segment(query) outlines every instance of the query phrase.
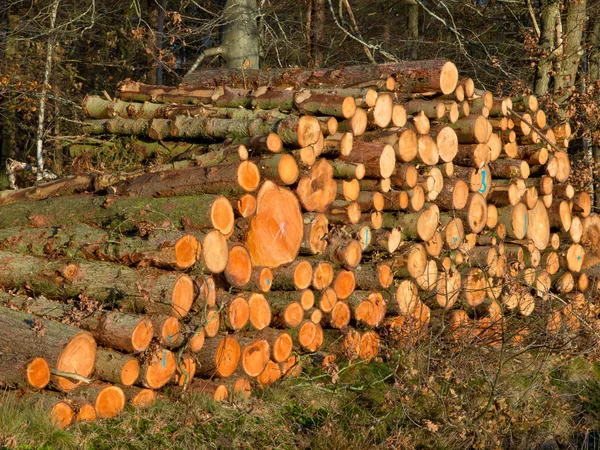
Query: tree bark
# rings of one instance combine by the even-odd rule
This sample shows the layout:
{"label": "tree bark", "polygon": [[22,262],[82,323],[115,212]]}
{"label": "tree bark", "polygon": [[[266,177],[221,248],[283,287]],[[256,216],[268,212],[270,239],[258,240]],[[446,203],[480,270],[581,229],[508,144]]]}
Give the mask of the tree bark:
{"label": "tree bark", "polygon": [[261,71],[254,69],[247,70],[243,73],[239,69],[233,70],[213,69],[193,72],[184,78],[184,86],[197,88],[216,87],[223,85],[227,85],[231,87],[254,88],[261,86],[287,86],[292,85],[296,87],[366,88],[384,84],[389,77],[395,79],[395,92],[409,93],[439,91],[448,94],[454,90],[458,81],[458,74],[455,65],[445,60],[424,60],[366,66],[349,66],[342,68],[319,70],[295,69],[271,69],[267,71]]}
{"label": "tree bark", "polygon": [[42,293],[51,299],[62,299],[77,298],[82,292],[108,307],[116,307],[131,312],[144,311],[150,313],[166,313],[178,317],[184,317],[192,306],[195,288],[190,276],[148,269],[136,270],[109,263],[80,261],[76,263],[65,261],[49,261],[31,256],[18,255],[6,252],[0,252],[0,283],[14,288],[28,286],[31,290]]}
{"label": "tree bark", "polygon": [[[51,369],[56,369],[64,372],[75,373],[83,377],[89,377],[93,370],[96,352],[96,343],[91,334],[70,326],[38,318],[29,314],[0,306],[0,347],[3,357],[14,358],[16,364],[18,358],[29,358],[40,357],[45,359]],[[83,382],[55,375],[52,379],[53,384],[57,389],[67,392],[76,388]]]}

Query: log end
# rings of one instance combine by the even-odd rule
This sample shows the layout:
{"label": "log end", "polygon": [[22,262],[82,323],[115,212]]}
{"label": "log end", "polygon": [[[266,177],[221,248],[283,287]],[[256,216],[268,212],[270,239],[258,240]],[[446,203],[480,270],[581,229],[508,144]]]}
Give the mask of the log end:
{"label": "log end", "polygon": [[207,269],[212,273],[220,273],[224,271],[227,265],[229,253],[227,241],[221,232],[217,230],[212,230],[205,235],[202,244],[202,260]]}
{"label": "log end", "polygon": [[440,72],[440,89],[444,95],[448,95],[452,93],[456,88],[458,83],[458,70],[454,63],[447,61],[443,66]]}
{"label": "log end", "polygon": [[124,392],[118,386],[110,386],[101,390],[95,401],[95,408],[99,418],[109,418],[116,417],[123,409],[125,405],[126,399]]}
{"label": "log end", "polygon": [[241,288],[247,285],[250,281],[252,274],[252,264],[249,252],[242,244],[238,245],[233,245],[229,251],[228,261],[225,270],[225,276],[229,284],[238,288]]}
{"label": "log end", "polygon": [[126,362],[123,366],[121,373],[121,383],[125,386],[129,386],[133,385],[138,378],[140,374],[140,365],[138,359],[131,359]]}
{"label": "log end", "polygon": [[305,289],[309,287],[312,281],[313,277],[313,267],[309,261],[300,261],[296,266],[294,270],[293,276],[293,280],[294,284],[297,289],[301,290]]}
{"label": "log end", "polygon": [[[60,353],[57,360],[56,369],[65,372],[74,373],[84,377],[89,377],[93,370],[95,362],[97,345],[92,335],[88,332],[80,332],[71,338]],[[58,389],[65,392],[70,392],[80,385],[82,381],[75,381],[56,375],[55,379]]]}
{"label": "log end", "polygon": [[193,279],[187,275],[181,275],[176,281],[174,285],[171,300],[171,310],[170,314],[174,317],[181,318],[185,317],[188,313],[193,303],[195,296],[195,287]]}
{"label": "log end", "polygon": [[53,424],[60,428],[65,428],[72,423],[75,417],[75,411],[65,402],[62,401],[55,404],[50,411],[50,418]]}
{"label": "log end", "polygon": [[220,231],[224,235],[229,235],[233,229],[234,223],[234,214],[232,206],[229,200],[226,197],[222,196],[216,199],[211,206],[210,213],[211,222],[214,228]]}
{"label": "log end", "polygon": [[92,422],[98,419],[97,413],[95,407],[90,403],[85,403],[79,407],[76,416],[74,420],[76,423],[81,422]]}
{"label": "log end", "polygon": [[273,360],[278,363],[283,362],[288,359],[292,352],[293,348],[293,340],[290,334],[286,332],[282,332],[275,340],[273,344],[272,355]]}
{"label": "log end", "polygon": [[49,384],[51,375],[49,366],[47,362],[44,358],[36,357],[29,362],[26,367],[26,377],[28,384],[32,387],[36,389],[43,389]]}
{"label": "log end", "polygon": [[232,375],[236,369],[240,360],[241,352],[241,348],[237,340],[232,336],[225,336],[219,344],[215,356],[216,370],[216,375],[221,377],[226,378]]}
{"label": "log end", "polygon": [[131,337],[131,345],[135,352],[142,352],[148,348],[152,339],[154,331],[152,323],[150,319],[146,317],[142,317],[138,323],[135,327]]}
{"label": "log end", "polygon": [[261,177],[259,168],[254,162],[250,161],[244,161],[238,166],[237,173],[237,181],[239,186],[243,189],[248,192],[254,192],[259,186]]}
{"label": "log end", "polygon": [[187,269],[193,266],[197,260],[199,242],[194,235],[184,235],[175,242],[175,255],[176,265],[178,269]]}
{"label": "log end", "polygon": [[256,377],[262,373],[270,359],[270,347],[267,341],[262,339],[257,339],[245,347],[242,353],[241,360],[241,366],[245,374],[251,377]]}
{"label": "log end", "polygon": [[264,295],[258,293],[254,293],[249,297],[248,303],[250,310],[250,321],[253,327],[258,330],[261,330],[267,327],[270,323],[272,318],[272,314],[270,306]]}
{"label": "log end", "polygon": [[134,396],[130,398],[130,402],[132,406],[140,408],[145,408],[150,406],[154,403],[156,399],[156,394],[154,390],[148,389],[140,389]]}
{"label": "log end", "polygon": [[294,193],[287,189],[278,186],[267,180],[263,185],[257,197],[257,213],[252,217],[246,241],[246,246],[250,254],[252,262],[255,266],[275,267],[291,262],[296,258],[302,242],[303,234],[303,220],[298,199]]}
{"label": "log end", "polygon": [[171,351],[164,349],[159,349],[151,355],[151,359],[146,366],[144,373],[142,375],[144,385],[151,389],[159,389],[171,380],[176,370],[176,363],[174,355]]}
{"label": "log end", "polygon": [[230,325],[233,330],[240,330],[244,328],[248,322],[250,317],[250,308],[247,301],[242,297],[235,297],[229,304],[227,308],[227,312],[228,320]]}

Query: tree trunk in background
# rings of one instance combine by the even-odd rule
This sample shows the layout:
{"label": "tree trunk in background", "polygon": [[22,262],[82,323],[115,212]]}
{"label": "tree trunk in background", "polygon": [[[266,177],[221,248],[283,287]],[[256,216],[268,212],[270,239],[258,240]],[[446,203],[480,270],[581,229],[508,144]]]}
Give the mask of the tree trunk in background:
{"label": "tree trunk in background", "polygon": [[324,66],[324,59],[326,45],[325,32],[325,0],[310,0],[309,3],[310,25],[308,25],[309,51],[309,68],[320,68]]}
{"label": "tree trunk in background", "polygon": [[251,63],[245,68],[259,69],[258,29],[257,22],[258,9],[256,0],[227,0],[223,16],[224,27],[223,32],[222,46],[225,51],[226,67],[240,69],[246,59]]}
{"label": "tree trunk in background", "polygon": [[157,49],[157,34],[159,10],[156,0],[147,0],[146,17],[146,21],[148,26],[147,47],[147,63],[148,67],[147,74],[147,83],[153,85],[157,85],[157,62],[156,64],[157,57],[156,53]]}
{"label": "tree trunk in background", "polygon": [[[587,37],[587,42],[589,50],[588,65],[589,75],[591,84],[597,82],[600,78],[600,18],[595,17],[593,22],[590,26],[590,31]],[[596,207],[600,206],[600,183],[596,181],[596,177],[594,177],[595,182],[594,185],[594,206]],[[594,161],[598,164],[600,163],[600,146],[596,145],[593,145],[592,149]]]}
{"label": "tree trunk in background", "polygon": [[556,42],[555,39],[555,27],[557,16],[560,20],[560,0],[544,0],[541,15],[541,34],[539,44],[543,52],[537,67],[535,82],[535,94],[539,96],[545,95],[549,89],[550,75]]}
{"label": "tree trunk in background", "polygon": [[586,25],[586,0],[570,0],[567,6],[566,20],[564,32],[563,57],[560,70],[555,77],[554,91],[562,95],[557,99],[559,105],[568,96],[560,90],[567,89],[574,85],[580,62],[583,51],[582,43],[583,31]]}
{"label": "tree trunk in background", "polygon": [[[0,171],[4,172],[5,167],[5,163],[8,158],[14,158],[16,155],[17,144],[16,143],[16,108],[3,108],[1,121],[1,132],[2,146],[0,154]],[[5,61],[13,62],[17,52],[17,41],[14,33],[19,23],[19,16],[8,12],[6,19],[6,39],[4,43],[4,51],[2,57]],[[5,106],[9,106],[11,99],[6,97],[3,101]]]}
{"label": "tree trunk in background", "polygon": [[409,40],[415,41],[411,43],[410,59],[417,59],[418,52],[417,51],[418,47],[417,42],[419,34],[419,21],[419,5],[413,0],[407,0],[408,14],[407,13],[408,21],[408,25],[407,27]]}
{"label": "tree trunk in background", "polygon": [[163,72],[162,51],[163,47],[164,27],[165,15],[167,4],[167,0],[162,0],[161,5],[158,9],[157,26],[157,34],[156,39],[157,55],[158,59],[157,63],[156,76],[156,85],[163,85]]}

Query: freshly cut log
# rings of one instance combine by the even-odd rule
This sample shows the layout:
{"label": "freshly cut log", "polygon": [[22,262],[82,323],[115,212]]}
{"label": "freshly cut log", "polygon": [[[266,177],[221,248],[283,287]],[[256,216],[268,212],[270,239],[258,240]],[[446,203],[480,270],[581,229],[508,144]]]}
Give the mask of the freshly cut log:
{"label": "freshly cut log", "polygon": [[489,147],[485,144],[459,144],[457,152],[453,161],[456,164],[480,169],[490,161],[491,155]]}
{"label": "freshly cut log", "polygon": [[250,322],[253,327],[258,330],[261,330],[270,325],[272,318],[272,314],[270,306],[264,295],[260,293],[252,293],[248,300],[248,305],[250,309]]}
{"label": "freshly cut log", "polygon": [[308,90],[303,90],[294,94],[294,101],[299,111],[303,114],[321,115],[341,118],[346,119],[351,118],[355,113],[357,106],[354,97],[336,94],[324,93],[320,93]]}
{"label": "freshly cut log", "polygon": [[254,378],[262,373],[270,359],[270,348],[269,343],[265,340],[254,337],[246,336],[239,336],[238,340],[241,350],[241,354],[239,366],[245,375]]}
{"label": "freshly cut log", "polygon": [[361,107],[357,107],[355,113],[352,118],[342,121],[338,123],[338,132],[350,132],[354,136],[358,137],[365,133],[367,128],[368,122],[367,112],[363,109]]}
{"label": "freshly cut log", "polygon": [[151,389],[159,389],[169,382],[173,377],[176,371],[177,364],[175,355],[170,351],[159,347],[155,347],[148,350],[142,357],[140,375],[136,383],[143,387]]}
{"label": "freshly cut log", "polygon": [[455,131],[459,144],[478,144],[487,142],[491,127],[484,116],[475,114],[471,114],[470,116],[462,118],[453,123],[446,124]]}
{"label": "freshly cut log", "polygon": [[472,268],[467,274],[463,288],[466,302],[470,307],[475,307],[481,304],[484,300],[486,296],[486,288],[488,283],[487,276],[480,268]]}
{"label": "freshly cut log", "polygon": [[[394,79],[394,91],[408,93],[421,92],[440,91],[444,94],[451,94],[456,87],[458,80],[458,71],[453,63],[442,60],[431,60],[427,61],[407,61],[396,63],[367,66],[347,66],[342,68],[319,70],[295,69],[273,69],[266,71],[255,69],[245,70],[243,74],[241,70],[233,69],[224,70],[220,69],[197,71],[190,74],[184,79],[184,86],[195,89],[202,88],[213,88],[223,85],[235,87],[282,86],[310,87],[349,88],[365,88],[378,86],[381,82],[385,83],[390,76]],[[127,90],[140,90],[144,87],[134,85],[130,82],[120,85],[120,92]],[[244,83],[234,80],[245,80]]]}
{"label": "freshly cut log", "polygon": [[[69,392],[80,386],[83,382],[79,379],[68,378],[68,374],[76,374],[82,377],[89,377],[93,371],[96,354],[96,342],[91,334],[70,326],[39,318],[30,314],[0,306],[0,321],[1,327],[0,337],[2,352],[2,369],[7,370],[7,379],[17,379],[22,373],[23,366],[17,363],[36,358],[42,358],[46,361],[47,365],[39,361],[33,364],[29,364],[27,368],[26,380],[31,380],[32,386],[47,384],[48,368],[59,370],[61,375],[55,375],[50,378],[54,387],[64,392]],[[10,367],[7,362],[14,360],[14,366]]]}
{"label": "freshly cut log", "polygon": [[330,286],[333,281],[334,273],[334,268],[332,264],[328,262],[320,262],[314,266],[313,273],[312,285],[314,289],[319,290],[325,289]]}
{"label": "freshly cut log", "polygon": [[279,328],[296,328],[302,321],[304,319],[305,311],[301,303],[297,301],[290,301],[290,297],[286,291],[281,296],[277,295],[269,295],[268,298],[269,303],[273,317],[271,321],[272,326]]}
{"label": "freshly cut log", "polygon": [[374,290],[385,289],[391,286],[394,279],[392,269],[388,263],[381,263],[379,264],[362,264],[358,266],[354,272],[356,287],[363,290]]}
{"label": "freshly cut log", "polygon": [[155,231],[146,239],[118,237],[92,226],[88,226],[84,224],[76,224],[58,229],[56,227],[35,229],[23,227],[8,228],[0,230],[0,247],[4,250],[24,254],[65,256],[70,257],[117,262],[128,265],[140,267],[151,266],[168,269],[187,269],[195,263],[200,252],[199,243],[194,235],[181,232],[165,232]]}
{"label": "freshly cut log", "polygon": [[321,213],[315,214],[304,214],[304,227],[303,240],[300,249],[300,254],[305,254],[314,255],[322,253],[326,250],[328,243],[326,239],[329,227],[329,222],[326,215]]}
{"label": "freshly cut log", "polygon": [[530,174],[529,166],[526,161],[516,160],[497,160],[489,164],[493,178],[506,178],[504,179],[518,178],[527,179]]}
{"label": "freshly cut log", "polygon": [[174,383],[179,386],[187,386],[193,380],[197,366],[195,361],[195,357],[188,354],[183,354],[180,358],[178,362],[176,371],[173,380]]}
{"label": "freshly cut log", "polygon": [[262,341],[266,341],[268,343],[270,351],[270,358],[274,361],[278,363],[284,362],[291,355],[293,348],[293,340],[290,334],[284,331],[278,330],[271,328],[265,328],[259,331],[245,332],[241,334],[241,336],[254,339],[258,339]]}
{"label": "freshly cut log", "polygon": [[175,348],[180,346],[184,342],[184,337],[179,320],[175,317],[167,315],[151,315],[150,317],[152,321],[154,333],[155,337],[160,345],[169,348]]}
{"label": "freshly cut log", "polygon": [[348,302],[339,302],[336,303],[332,309],[328,312],[323,314],[320,322],[323,326],[327,326],[336,329],[341,329],[346,327],[349,325],[351,318],[351,312]]}
{"label": "freshly cut log", "polygon": [[246,247],[250,254],[253,265],[273,268],[293,261],[298,254],[303,236],[303,222],[297,197],[288,189],[277,186],[270,181],[266,181],[261,188],[257,196],[257,212],[250,220],[250,224],[245,243]]}
{"label": "freshly cut log", "polygon": [[195,379],[188,387],[187,392],[199,395],[207,396],[214,401],[218,402],[223,401],[228,399],[230,394],[225,384],[217,381],[213,381],[206,379]]}
{"label": "freshly cut log", "polygon": [[46,390],[34,393],[29,393],[19,396],[19,401],[30,405],[37,411],[42,411],[47,412],[52,424],[61,429],[66,427],[74,422],[76,415],[76,411],[70,402],[57,393]]}
{"label": "freshly cut log", "polygon": [[[0,252],[1,282],[7,286],[19,287],[27,284],[51,298],[64,299],[75,298],[83,291],[96,300],[112,306],[117,306],[131,310],[143,309],[149,312],[166,313],[179,317],[184,317],[192,305],[195,289],[190,276],[161,272],[149,269],[138,271],[109,263],[81,261],[76,264],[57,261],[52,263],[33,257]],[[145,297],[140,298],[141,292],[145,293]]]}
{"label": "freshly cut log", "polygon": [[280,366],[275,361],[269,360],[266,365],[265,369],[256,377],[256,381],[257,381],[260,388],[263,389],[273,384],[282,377],[282,372]]}
{"label": "freshly cut log", "polygon": [[250,314],[250,308],[246,299],[240,295],[230,295],[224,292],[219,294],[217,298],[222,313],[222,321],[225,328],[229,330],[236,331],[245,328],[249,320]]}
{"label": "freshly cut log", "polygon": [[465,229],[471,233],[480,233],[484,228],[487,221],[487,204],[485,198],[479,193],[471,193],[469,196],[464,208],[455,212],[455,217],[462,219]]}
{"label": "freshly cut log", "polygon": [[115,417],[120,414],[124,407],[126,402],[126,397],[123,391],[117,386],[100,383],[94,383],[79,388],[68,396],[69,398],[77,402],[92,403],[99,418],[110,418]]}
{"label": "freshly cut log", "polygon": [[20,226],[32,226],[36,228],[54,226],[66,227],[66,225],[83,223],[99,225],[106,229],[117,228],[122,233],[138,229],[141,225],[160,224],[163,228],[166,221],[178,228],[194,228],[199,229],[214,228],[213,217],[229,214],[220,209],[213,211],[213,203],[220,197],[211,195],[197,195],[197,196],[166,198],[91,197],[83,196],[64,197],[37,202],[34,213],[24,204],[14,204],[0,207],[0,228]]}
{"label": "freshly cut log", "polygon": [[528,212],[527,208],[522,202],[512,207],[497,208],[498,218],[498,223],[503,225],[505,228],[508,236],[512,238],[520,239],[524,238],[527,232],[528,220]]}
{"label": "freshly cut log", "polygon": [[550,240],[550,223],[547,210],[541,201],[537,201],[536,206],[527,212],[527,237],[533,240],[535,247],[541,251],[546,249]]}
{"label": "freshly cut log", "polygon": [[7,389],[25,389],[23,388],[43,389],[49,384],[51,375],[50,367],[45,359],[40,357],[30,357],[24,354],[19,353],[13,354],[8,354],[3,351],[0,354],[0,387]]}
{"label": "freshly cut log", "polygon": [[367,111],[367,119],[369,125],[381,128],[386,128],[390,123],[392,119],[393,109],[393,100],[391,94],[383,93],[377,97],[374,107]]}
{"label": "freshly cut log", "polygon": [[127,355],[108,349],[102,348],[97,348],[96,357],[94,368],[94,377],[98,379],[112,383],[121,384],[125,386],[132,386],[138,378],[140,373],[140,366],[138,360],[131,356]]}
{"label": "freshly cut log", "polygon": [[[325,313],[330,312],[338,301],[337,294],[333,288],[328,288],[317,294],[315,299],[316,301],[315,303],[321,311]],[[317,323],[316,321],[313,322]]]}
{"label": "freshly cut log", "polygon": [[325,212],[328,207],[335,199],[337,191],[337,184],[333,179],[335,167],[325,159],[320,159],[311,169],[309,175],[301,178],[297,187],[296,192],[305,210],[310,211]]}
{"label": "freshly cut log", "polygon": [[237,244],[230,247],[226,266],[224,272],[225,279],[229,285],[240,289],[247,285],[250,281],[252,276],[252,263],[250,255],[247,249],[242,244]]}
{"label": "freshly cut log", "polygon": [[374,177],[389,178],[394,171],[396,160],[394,148],[390,145],[359,141],[354,141],[353,150],[349,155],[345,155],[340,156],[340,160],[356,164],[362,164],[365,169],[365,176],[370,177]]}
{"label": "freshly cut log", "polygon": [[127,403],[134,407],[139,408],[145,408],[150,406],[155,402],[156,398],[155,391],[149,389],[132,386],[133,387],[123,387],[121,388],[125,395],[127,400]]}
{"label": "freshly cut log", "polygon": [[84,316],[80,318],[84,313],[68,304],[49,300],[42,296],[34,298],[8,294],[0,291],[0,304],[27,312],[34,315],[62,322],[66,320],[74,321],[78,328],[91,332],[98,344],[111,348],[127,352],[136,353],[144,351],[149,345],[153,335],[152,322],[147,317],[113,311],[98,311],[91,313],[87,312]]}
{"label": "freshly cut log", "polygon": [[231,376],[237,367],[240,360],[241,352],[241,348],[236,338],[232,335],[225,335],[206,340],[203,347],[196,355],[198,363],[197,373],[203,376],[216,376],[225,378]]}
{"label": "freshly cut log", "polygon": [[397,255],[395,255],[391,263],[391,267],[393,274],[399,278],[406,278],[408,277],[415,278],[419,276],[425,271],[427,263],[427,253],[425,247],[420,244],[413,244],[409,246],[401,249]]}
{"label": "freshly cut log", "polygon": [[273,272],[272,291],[281,290],[293,291],[294,290],[302,290],[309,287],[313,278],[313,268],[310,260],[297,260],[290,264],[274,269]]}

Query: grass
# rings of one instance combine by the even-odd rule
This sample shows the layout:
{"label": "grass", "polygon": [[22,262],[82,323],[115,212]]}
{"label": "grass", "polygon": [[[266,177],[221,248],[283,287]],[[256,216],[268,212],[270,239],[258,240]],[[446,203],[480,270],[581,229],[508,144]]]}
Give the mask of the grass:
{"label": "grass", "polygon": [[52,426],[44,414],[16,401],[12,393],[4,393],[0,399],[0,444],[21,449],[198,449],[333,449],[361,448],[428,449],[535,449],[547,439],[554,439],[563,448],[581,448],[596,442],[600,425],[600,364],[595,358],[596,352],[549,351],[537,344],[528,348],[488,348],[477,343],[458,349],[440,342],[436,346],[424,345],[387,354],[382,360],[368,363],[341,361],[323,371],[307,362],[301,377],[280,382],[265,391],[256,391],[250,400],[238,399],[218,404],[205,397],[188,395],[173,401],[168,389],[159,401],[149,409],[141,411],[129,407],[118,418],[73,426],[63,431]]}

